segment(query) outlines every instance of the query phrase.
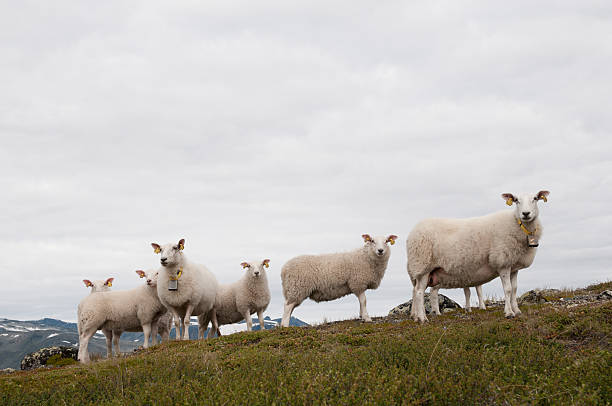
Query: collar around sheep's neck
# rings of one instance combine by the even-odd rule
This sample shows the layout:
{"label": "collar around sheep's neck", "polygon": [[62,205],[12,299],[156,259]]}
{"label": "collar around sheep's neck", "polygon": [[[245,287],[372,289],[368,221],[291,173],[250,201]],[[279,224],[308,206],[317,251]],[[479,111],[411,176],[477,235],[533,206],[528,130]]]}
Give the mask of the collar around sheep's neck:
{"label": "collar around sheep's neck", "polygon": [[535,230],[532,232],[528,230],[519,218],[517,218],[517,223],[520,227],[523,232],[527,235],[532,235],[534,234],[538,231],[537,224]]}
{"label": "collar around sheep's neck", "polygon": [[181,277],[183,272],[183,268],[181,267],[180,267],[178,272],[177,272],[176,276],[173,276],[169,275],[169,279],[172,280],[177,280]]}

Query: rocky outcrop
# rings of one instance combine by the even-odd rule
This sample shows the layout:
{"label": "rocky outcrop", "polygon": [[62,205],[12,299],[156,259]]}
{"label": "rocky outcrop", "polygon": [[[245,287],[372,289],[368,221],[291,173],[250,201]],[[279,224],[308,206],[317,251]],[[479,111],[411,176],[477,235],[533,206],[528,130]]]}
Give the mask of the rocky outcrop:
{"label": "rocky outcrop", "polygon": [[21,370],[29,370],[49,366],[58,366],[73,363],[71,360],[77,361],[78,350],[76,348],[63,346],[53,346],[44,348],[29,354],[24,357],[21,363]]}
{"label": "rocky outcrop", "polygon": [[[448,297],[439,293],[439,304],[440,312],[442,313],[456,310],[462,308],[459,304]],[[409,301],[399,305],[390,310],[389,316],[409,316],[412,304],[412,299]],[[426,314],[432,314],[431,307],[429,300],[429,293],[425,293],[424,297],[425,305],[425,310]]]}

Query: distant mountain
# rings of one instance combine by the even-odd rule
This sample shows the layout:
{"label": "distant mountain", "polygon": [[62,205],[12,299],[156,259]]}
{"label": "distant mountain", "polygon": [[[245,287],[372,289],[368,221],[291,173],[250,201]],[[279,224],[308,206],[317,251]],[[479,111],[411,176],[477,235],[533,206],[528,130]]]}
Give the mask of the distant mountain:
{"label": "distant mountain", "polygon": [[[50,318],[46,318],[39,320],[23,321],[0,318],[0,369],[9,368],[19,369],[21,361],[25,355],[41,348],[57,345],[77,347],[78,342],[77,324]],[[127,332],[122,334],[120,344],[122,352],[130,352],[142,344],[144,337],[143,333],[133,333]],[[106,343],[104,335],[99,330],[89,342],[89,349],[90,353],[106,354]],[[239,323],[220,327],[222,334],[226,335],[241,331],[246,331],[246,322]],[[190,339],[196,339],[198,335],[197,319],[192,318],[189,333]],[[271,319],[265,316],[264,325],[266,329],[276,328],[280,323],[280,319]],[[296,318],[291,317],[290,326],[307,326],[308,324]],[[260,330],[258,319],[253,317],[254,330]],[[175,337],[174,329],[170,333],[171,338]]]}

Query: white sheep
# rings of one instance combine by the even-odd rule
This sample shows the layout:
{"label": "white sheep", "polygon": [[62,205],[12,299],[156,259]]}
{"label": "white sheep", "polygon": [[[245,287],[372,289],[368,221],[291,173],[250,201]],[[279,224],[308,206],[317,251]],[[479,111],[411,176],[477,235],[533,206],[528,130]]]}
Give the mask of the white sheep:
{"label": "white sheep", "polygon": [[[203,265],[196,264],[188,261],[183,254],[185,240],[181,239],[177,244],[166,244],[162,246],[156,243],[151,244],[155,252],[160,254],[161,268],[157,288],[158,296],[165,307],[173,313],[176,330],[176,339],[189,340],[189,331],[190,317],[208,313],[213,307],[218,287],[217,281],[213,274]],[[180,328],[182,324],[183,331],[181,336]]]}
{"label": "white sheep", "polygon": [[307,297],[317,302],[333,300],[352,293],[356,295],[360,304],[360,317],[365,321],[372,321],[367,312],[365,290],[370,289],[377,289],[384,275],[390,255],[390,250],[386,243],[393,244],[398,237],[394,235],[371,237],[367,234],[361,236],[365,243],[363,247],[349,252],[318,255],[304,255],[293,258],[283,265],[281,272],[282,285],[285,298],[284,311],[281,326],[287,327],[294,308],[299,306]]}
{"label": "white sheep", "polygon": [[247,330],[252,331],[251,315],[256,312],[261,330],[265,330],[263,315],[271,299],[266,272],[269,265],[269,258],[262,261],[241,262],[241,266],[246,270],[245,276],[233,283],[219,285],[213,309],[207,314],[203,314],[198,317],[199,323],[199,337],[202,338],[211,320],[213,325],[209,337],[214,331],[220,336],[219,325],[236,323],[242,320],[246,320]]}
{"label": "white sheep", "polygon": [[[439,301],[438,292],[440,288],[448,288],[445,286],[438,285],[430,288],[430,303],[432,311],[435,314],[440,315],[439,305]],[[471,309],[470,298],[471,296],[470,287],[464,288],[465,302],[465,310],[471,313]],[[486,308],[482,294],[482,285],[476,285],[476,290],[479,302],[479,308],[484,310]]]}
{"label": "white sheep", "polygon": [[406,243],[408,258],[407,267],[413,286],[413,303],[411,314],[414,320],[426,321],[424,305],[424,292],[427,286],[441,286],[459,288],[481,285],[499,276],[502,282],[505,298],[505,317],[513,317],[521,313],[516,300],[517,278],[518,270],[529,267],[535,258],[537,242],[542,234],[542,226],[538,218],[539,213],[537,204],[539,200],[547,201],[548,191],[541,191],[536,194],[524,194],[517,197],[509,192],[501,195],[508,205],[516,204],[515,212],[503,211],[480,217],[464,219],[426,219],[417,224],[408,236]]}
{"label": "white sheep", "polygon": [[[162,342],[169,341],[169,337],[172,326],[173,318],[171,312],[167,310],[160,316],[158,320],[151,323],[151,339],[153,345],[157,344],[157,334],[160,334]],[[116,329],[112,331],[112,336],[116,354],[119,355],[121,353],[120,346],[120,337],[123,332],[143,332],[143,327],[139,325],[130,328],[120,329]],[[155,289],[157,293],[157,287],[158,271],[150,271],[146,272],[138,269],[136,272],[141,278],[146,278],[147,285]]]}
{"label": "white sheep", "polygon": [[84,279],[83,281],[86,287],[91,287],[91,291],[90,293],[109,291],[113,281],[115,279],[111,277],[104,281],[105,280],[94,280],[93,282],[87,279]]}
{"label": "white sheep", "polygon": [[[85,363],[89,361],[89,356],[87,348],[89,341],[97,330],[110,331],[123,331],[141,326],[144,336],[144,347],[147,348],[152,327],[166,311],[159,299],[153,282],[157,275],[157,271],[152,271],[147,278],[147,285],[124,291],[114,291],[93,293],[82,300],[78,306],[78,315],[79,347],[78,356],[79,360]],[[153,336],[153,344],[157,344],[157,338]]]}
{"label": "white sheep", "polygon": [[[110,277],[105,280],[94,280],[93,282],[85,278],[83,281],[86,287],[91,287],[90,295],[97,292],[103,292],[110,291],[114,278]],[[106,330],[102,330],[105,336],[106,340],[107,353],[107,357],[112,357],[112,330]],[[79,327],[77,323],[77,329],[79,332]]]}

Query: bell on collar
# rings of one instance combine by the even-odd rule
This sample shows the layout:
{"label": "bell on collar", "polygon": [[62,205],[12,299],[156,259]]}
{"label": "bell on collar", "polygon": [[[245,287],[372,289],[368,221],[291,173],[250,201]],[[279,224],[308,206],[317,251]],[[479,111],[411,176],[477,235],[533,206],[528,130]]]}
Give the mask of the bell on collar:
{"label": "bell on collar", "polygon": [[528,235],[527,238],[528,246],[531,247],[537,247],[539,246],[539,242],[537,237],[534,235]]}

